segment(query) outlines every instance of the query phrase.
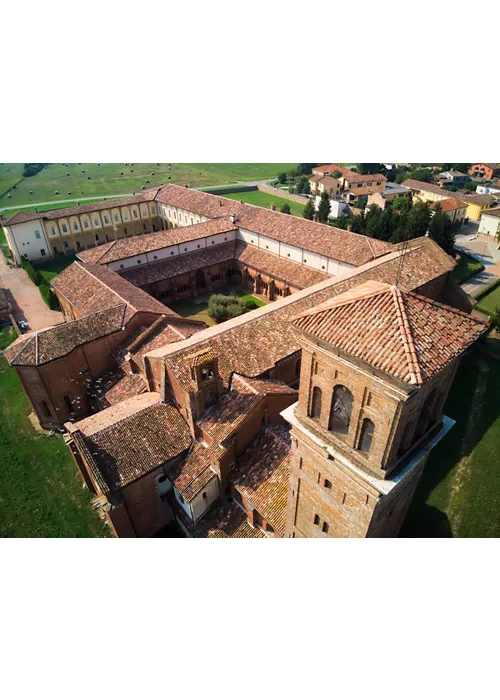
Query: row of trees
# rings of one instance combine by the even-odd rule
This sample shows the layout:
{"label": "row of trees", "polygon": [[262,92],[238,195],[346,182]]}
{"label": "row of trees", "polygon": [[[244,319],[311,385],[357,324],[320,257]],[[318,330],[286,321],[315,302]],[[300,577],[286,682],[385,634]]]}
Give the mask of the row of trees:
{"label": "row of trees", "polygon": [[452,253],[455,243],[455,234],[460,226],[460,222],[452,222],[437,202],[433,214],[427,202],[418,202],[413,204],[410,198],[400,197],[395,200],[392,206],[388,206],[383,212],[376,204],[371,205],[368,210],[350,217],[339,217],[331,222],[333,226],[344,229],[350,227],[351,231],[381,240],[396,243],[403,242],[407,237],[411,239],[423,236],[427,233],[448,253]]}
{"label": "row of trees", "polygon": [[27,178],[35,175],[48,165],[47,163],[25,163],[23,170],[23,176]]}

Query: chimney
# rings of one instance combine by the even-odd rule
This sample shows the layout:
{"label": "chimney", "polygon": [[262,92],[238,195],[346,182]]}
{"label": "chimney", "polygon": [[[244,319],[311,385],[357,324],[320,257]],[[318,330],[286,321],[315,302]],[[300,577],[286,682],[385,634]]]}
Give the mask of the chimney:
{"label": "chimney", "polygon": [[350,232],[351,232],[352,228],[352,226],[350,223],[347,227],[347,231]]}
{"label": "chimney", "polygon": [[318,217],[316,213],[314,214],[313,215],[313,221],[316,222],[318,221]]}
{"label": "chimney", "polygon": [[187,184],[185,184],[185,188],[188,188],[190,186]]}
{"label": "chimney", "polygon": [[231,216],[230,214],[230,219],[233,224],[235,223],[236,219],[235,215],[233,213]]}
{"label": "chimney", "polygon": [[224,204],[222,200],[219,200],[219,203],[221,207],[224,205]]}

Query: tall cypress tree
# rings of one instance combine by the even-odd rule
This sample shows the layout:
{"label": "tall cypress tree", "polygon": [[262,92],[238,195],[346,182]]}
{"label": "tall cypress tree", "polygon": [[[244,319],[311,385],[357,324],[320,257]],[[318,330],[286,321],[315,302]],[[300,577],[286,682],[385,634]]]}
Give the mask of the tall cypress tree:
{"label": "tall cypress tree", "polygon": [[318,220],[322,223],[327,223],[329,214],[330,214],[331,206],[328,192],[324,191],[321,195],[320,202],[318,208]]}
{"label": "tall cypress tree", "polygon": [[313,217],[315,213],[315,209],[313,203],[311,199],[309,199],[303,210],[303,217],[306,219],[313,220]]}

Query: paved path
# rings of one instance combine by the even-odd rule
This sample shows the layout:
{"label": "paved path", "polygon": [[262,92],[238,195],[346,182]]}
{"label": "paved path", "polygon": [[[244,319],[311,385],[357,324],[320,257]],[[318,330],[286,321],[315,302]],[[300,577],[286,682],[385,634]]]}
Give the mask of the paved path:
{"label": "paved path", "polygon": [[473,296],[477,295],[487,286],[500,277],[500,251],[497,250],[498,243],[495,243],[493,237],[483,234],[477,234],[477,225],[465,234],[463,226],[456,238],[456,247],[459,251],[463,251],[470,254],[484,265],[485,269],[470,278],[461,284],[464,291]]}
{"label": "paved path", "polygon": [[20,268],[9,268],[2,253],[0,253],[0,287],[5,289],[12,305],[14,317],[17,321],[26,320],[29,325],[29,330],[37,330],[63,322],[63,314],[57,311],[53,311],[48,308],[43,300],[37,287],[32,283],[24,269]]}

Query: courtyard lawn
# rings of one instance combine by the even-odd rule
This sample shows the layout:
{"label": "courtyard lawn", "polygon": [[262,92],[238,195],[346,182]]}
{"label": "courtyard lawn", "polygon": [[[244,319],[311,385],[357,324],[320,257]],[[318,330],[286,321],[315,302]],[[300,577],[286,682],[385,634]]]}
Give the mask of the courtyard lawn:
{"label": "courtyard lawn", "polygon": [[[191,299],[184,300],[169,304],[167,303],[168,307],[183,317],[204,322],[208,326],[216,325],[215,321],[207,314],[208,302],[208,298],[204,298],[198,302]],[[231,291],[227,290],[218,290],[213,293],[228,295],[233,294],[238,297],[244,302],[248,300],[254,301],[258,307],[266,306],[266,302],[242,290]]]}
{"label": "courtyard lawn", "polygon": [[456,424],[432,452],[401,532],[401,537],[500,537],[500,470],[497,465],[500,452],[500,415],[498,397],[500,393],[500,362],[477,351],[463,359],[444,410],[445,414],[456,420]]}
{"label": "courtyard lawn", "polygon": [[[0,537],[106,537],[111,535],[109,528],[92,510],[90,503],[91,496],[85,487],[72,457],[61,436],[50,436],[37,432],[28,418],[31,408],[14,370],[10,368],[5,358],[0,359]],[[4,342],[3,333],[0,342]]]}
{"label": "courtyard lawn", "polygon": [[[213,164],[123,163],[85,163],[51,164],[32,177],[24,178],[16,184],[16,180],[22,176],[23,164],[13,164],[5,163],[0,166],[0,208],[8,207],[9,209],[32,202],[43,202],[62,201],[70,198],[108,196],[123,194],[139,193],[142,189],[169,183],[184,184],[194,187],[229,184],[238,180],[247,181],[272,177],[282,170],[293,168],[297,164],[264,164],[246,163],[227,164],[217,163]],[[6,192],[15,183],[17,188],[9,190],[10,199]]]}
{"label": "courtyard lawn", "polygon": [[500,308],[500,283],[497,285],[492,287],[484,296],[480,295],[475,308],[480,311],[486,314],[491,315],[497,309],[495,308]]}
{"label": "courtyard lawn", "polygon": [[291,214],[296,216],[301,217],[305,206],[305,202],[304,204],[289,200],[279,196],[257,190],[256,191],[233,193],[222,195],[225,197],[235,200],[241,200],[246,203],[268,208],[274,203],[278,212],[285,202],[290,206]]}
{"label": "courtyard lawn", "polygon": [[461,252],[456,266],[452,272],[452,279],[458,284],[462,283],[473,275],[479,273],[484,269],[484,265],[474,257],[465,253]]}
{"label": "courtyard lawn", "polygon": [[49,259],[45,262],[40,264],[36,263],[36,267],[40,272],[45,281],[49,283],[56,276],[76,260],[76,255],[68,255]]}

